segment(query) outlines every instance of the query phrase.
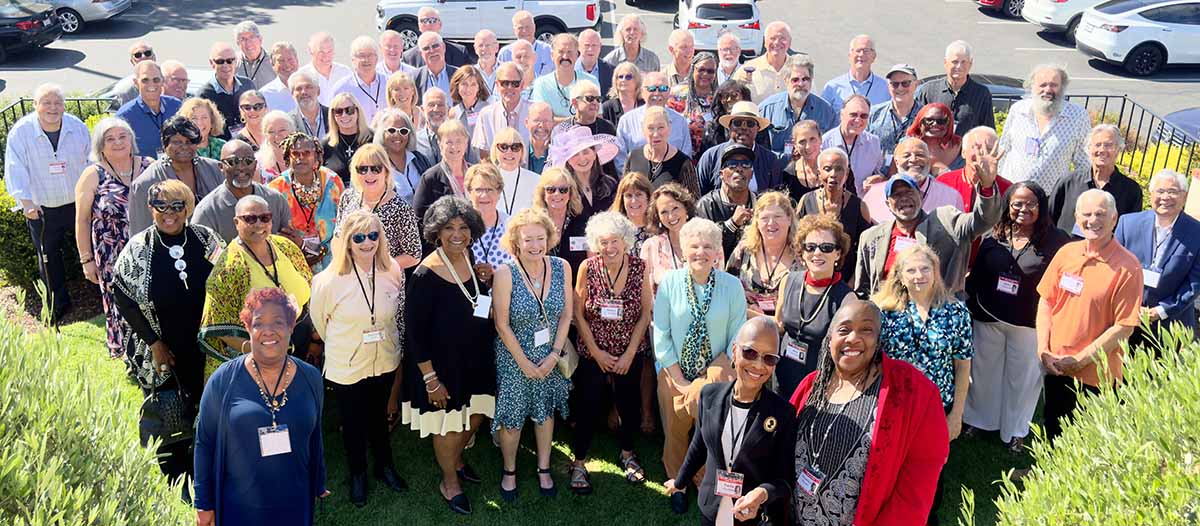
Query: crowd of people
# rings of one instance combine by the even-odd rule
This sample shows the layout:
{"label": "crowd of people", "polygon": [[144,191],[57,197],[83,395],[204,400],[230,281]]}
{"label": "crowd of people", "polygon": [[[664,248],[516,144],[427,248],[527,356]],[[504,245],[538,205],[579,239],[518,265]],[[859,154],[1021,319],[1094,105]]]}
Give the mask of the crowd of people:
{"label": "crowd of people", "polygon": [[[522,429],[532,427],[539,494],[595,492],[588,467],[594,436],[611,427],[621,451],[615,460],[629,484],[647,483],[646,462],[662,462],[671,511],[684,514],[695,500],[705,524],[935,524],[950,440],[993,431],[1014,454],[1023,451],[1042,391],[1047,435],[1054,441],[1082,396],[1121,381],[1122,341],[1156,342],[1138,323],[1197,325],[1193,302],[1200,287],[1200,222],[1182,212],[1189,179],[1168,169],[1154,174],[1145,190],[1115,166],[1124,147],[1122,132],[1065,99],[1070,77],[1060,66],[1036,65],[998,135],[989,90],[972,77],[973,51],[963,40],[946,46],[945,78],[923,84],[911,64],[875,68],[875,40],[862,34],[849,41],[848,69],[815,91],[813,58],[793,51],[791,28],[781,21],[765,25],[765,53],[742,64],[736,37],[724,35],[716,52],[698,51],[686,29],[672,32],[663,58],[647,47],[645,26],[635,14],[622,18],[609,54],[594,30],[536,41],[530,12],[512,16],[517,40],[501,47],[492,31],[479,31],[471,49],[442,39],[438,11],[424,7],[415,48],[394,31],[353,39],[345,66],[329,33],[312,34],[305,66],[292,42],[265,43],[257,25],[245,21],[209,51],[214,78],[189,97],[186,70],[141,40],[130,47],[131,75],[114,88],[114,112],[90,129],[65,110],[63,88],[47,83],[34,92],[35,111],[12,126],[6,146],[5,183],[27,220],[54,321],[71,309],[62,250],[73,233],[85,277],[101,288],[108,351],[147,392],[178,385],[195,439],[163,446],[163,473],[191,477],[198,524],[311,524],[315,502],[330,495],[322,439],[325,395],[334,397],[349,476],[343,493],[355,506],[367,506],[369,478],[398,494],[408,487],[390,447],[395,426],[432,441],[441,496],[454,513],[473,513],[467,484],[496,483],[506,504],[517,500]],[[482,429],[498,445],[502,474],[479,474],[463,457]],[[568,471],[551,469],[552,444],[562,423],[570,427]],[[662,459],[639,456],[634,440],[662,429]]]}

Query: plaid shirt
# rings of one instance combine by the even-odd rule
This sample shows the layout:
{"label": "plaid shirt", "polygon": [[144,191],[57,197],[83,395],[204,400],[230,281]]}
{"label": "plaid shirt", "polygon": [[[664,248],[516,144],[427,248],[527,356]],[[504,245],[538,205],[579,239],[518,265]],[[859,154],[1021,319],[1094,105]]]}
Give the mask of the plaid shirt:
{"label": "plaid shirt", "polygon": [[[11,128],[7,140],[4,169],[6,190],[19,202],[25,198],[42,207],[58,207],[73,203],[75,199],[74,188],[82,172],[90,163],[88,157],[91,151],[89,131],[84,123],[76,117],[67,113],[63,113],[61,133],[56,150],[42,129],[36,112],[23,117]],[[65,171],[51,175],[52,165],[57,172],[57,163],[65,163]]]}

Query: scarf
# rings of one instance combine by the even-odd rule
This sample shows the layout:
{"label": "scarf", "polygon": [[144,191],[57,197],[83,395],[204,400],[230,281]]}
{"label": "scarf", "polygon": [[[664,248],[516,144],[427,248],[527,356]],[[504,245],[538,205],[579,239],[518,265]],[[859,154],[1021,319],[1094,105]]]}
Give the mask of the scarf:
{"label": "scarf", "polygon": [[694,282],[690,270],[686,275],[686,284],[690,311],[692,316],[682,350],[679,363],[684,376],[687,380],[692,381],[702,375],[709,362],[711,355],[711,344],[708,333],[706,319],[711,303],[713,290],[716,276],[710,274],[709,280],[702,288],[699,300],[696,295]]}

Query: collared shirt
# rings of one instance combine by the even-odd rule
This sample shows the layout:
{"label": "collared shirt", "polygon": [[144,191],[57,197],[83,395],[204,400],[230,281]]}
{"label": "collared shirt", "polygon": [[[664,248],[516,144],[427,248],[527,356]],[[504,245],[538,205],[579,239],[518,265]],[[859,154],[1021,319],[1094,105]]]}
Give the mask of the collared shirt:
{"label": "collared shirt", "polygon": [[867,129],[879,138],[881,149],[884,155],[884,166],[891,166],[895,147],[905,136],[921,106],[915,102],[907,114],[901,117],[896,111],[892,100],[871,106]]}
{"label": "collared shirt", "polygon": [[[751,93],[751,100],[757,104],[761,103],[767,98],[777,93],[786,91],[788,79],[787,80],[786,62],[777,70],[772,67],[765,54],[742,64],[741,69],[734,74],[733,78],[747,84]],[[825,97],[826,102],[831,102]]]}
{"label": "collared shirt", "polygon": [[393,73],[402,72],[414,77],[416,75],[418,68],[401,61],[397,69],[393,70],[388,67],[385,61],[381,58],[376,68],[378,74],[382,76],[385,81],[390,78]]}
{"label": "collared shirt", "polygon": [[256,89],[260,89],[276,78],[276,75],[273,69],[273,62],[265,49],[260,51],[258,59],[253,61],[247,59],[245,55],[239,51],[238,54],[238,64],[237,75],[249,79]]}
{"label": "collared shirt", "polygon": [[320,140],[324,138],[328,131],[327,115],[328,111],[326,107],[321,106],[314,121],[310,121],[299,107],[290,112],[293,117],[293,122],[296,126],[296,131],[305,133]]}
{"label": "collared shirt", "polygon": [[[614,160],[619,171],[623,171],[624,164],[630,151],[643,146],[648,143],[643,130],[643,123],[646,105],[642,105],[624,114],[617,124],[617,134],[619,150]],[[689,157],[693,156],[692,143],[687,119],[677,112],[665,107],[670,129],[668,142]]]}
{"label": "collared shirt", "polygon": [[43,207],[58,207],[73,203],[75,199],[74,189],[83,170],[90,164],[88,157],[91,152],[91,144],[88,129],[80,119],[68,113],[63,114],[58,143],[56,149],[43,130],[35,111],[19,119],[11,128],[7,138],[4,168],[6,191],[19,203],[24,199]]}
{"label": "collared shirt", "polygon": [[726,74],[722,67],[718,66],[717,71],[717,84],[718,86],[728,80],[737,76],[742,69],[742,64],[738,63],[734,68],[732,72]]}
{"label": "collared shirt", "polygon": [[[549,71],[553,71],[555,66],[552,56],[552,50],[550,45],[540,40],[535,39],[532,43],[537,58],[534,65],[534,72],[535,76],[539,76]],[[504,45],[499,51],[497,55],[497,62],[501,63],[513,61],[512,52],[515,42]]]}
{"label": "collared shirt", "polygon": [[254,89],[249,79],[235,75],[233,78],[232,89],[225,89],[214,75],[200,90],[197,96],[210,100],[215,104],[225,120],[225,128],[223,138],[227,138],[240,129],[243,123],[239,106],[239,99],[244,92]]}
{"label": "collared shirt", "polygon": [[973,77],[968,75],[967,80],[957,92],[951,90],[948,77],[920,86],[915,96],[916,106],[921,107],[930,103],[943,103],[952,109],[955,121],[955,132],[961,136],[977,126],[987,126],[995,129],[995,124],[991,93],[987,87],[975,81]]}
{"label": "collared shirt", "polygon": [[334,62],[331,67],[329,76],[327,77],[319,73],[314,65],[310,63],[300,68],[300,70],[309,74],[318,80],[320,91],[318,100],[322,105],[329,106],[335,94],[333,90],[336,84],[345,78],[354,74],[352,69],[342,64]]}
{"label": "collared shirt", "polygon": [[536,154],[531,140],[527,150],[527,154],[526,165],[531,172],[541,174],[545,167],[550,149],[547,143],[545,154],[539,156]]}
{"label": "collared shirt", "polygon": [[887,80],[872,72],[865,81],[858,81],[848,72],[827,82],[822,91],[821,95],[839,114],[846,99],[854,95],[863,95],[870,101],[870,105],[879,104],[890,100]]}
{"label": "collared shirt", "polygon": [[[428,66],[422,66],[418,72],[418,77],[421,71],[427,72],[423,86],[418,86],[418,91],[422,94],[430,88],[437,87],[447,94],[448,100],[450,91],[449,87],[450,79],[447,66],[443,67],[440,72],[434,75]],[[415,76],[413,81],[417,80]]]}
{"label": "collared shirt", "polygon": [[615,68],[621,63],[626,61],[634,63],[643,73],[657,71],[662,67],[659,58],[654,52],[649,50],[643,45],[639,46],[638,56],[630,58],[622,45],[616,45],[609,53],[604,56],[602,60]]}
{"label": "collared shirt", "polygon": [[668,64],[662,65],[661,72],[668,76],[668,83],[670,86],[674,86],[687,84],[688,78],[688,70],[679,71],[675,66],[673,58]]}
{"label": "collared shirt", "polygon": [[846,144],[840,128],[836,128],[822,134],[822,148],[840,147],[847,152],[850,162],[851,181],[853,181],[855,193],[860,196],[864,195],[863,181],[871,175],[878,174],[883,167],[883,157],[879,139],[873,133],[864,130],[850,146]]}
{"label": "collared shirt", "polygon": [[[313,326],[326,342],[324,354],[325,364],[323,372],[327,381],[341,385],[353,385],[364,379],[375,377],[395,370],[399,367],[403,347],[398,323],[394,321],[404,300],[404,271],[393,263],[387,271],[360,269],[353,269],[339,275],[330,270],[322,271],[314,277],[309,305]],[[383,337],[368,344],[365,335],[372,331],[381,331]]]}
{"label": "collared shirt", "polygon": [[278,78],[274,78],[264,86],[259,89],[267,104],[270,110],[278,110],[286,112],[290,112],[296,109],[297,104],[289,88]]}
{"label": "collared shirt", "polygon": [[339,81],[333,88],[334,94],[347,93],[352,95],[364,112],[367,123],[371,123],[375,114],[380,110],[387,107],[386,78],[380,75],[376,70],[376,75],[371,83],[364,82],[356,73]]}
{"label": "collared shirt", "polygon": [[480,112],[471,139],[471,148],[489,153],[496,133],[508,127],[514,128],[524,138],[529,138],[529,131],[525,123],[527,119],[530,104],[529,100],[521,99],[513,111],[506,111],[501,100],[484,107]]}
{"label": "collared shirt", "polygon": [[442,160],[442,156],[440,150],[440,145],[436,130],[427,126],[423,126],[414,132],[416,142],[414,149],[420,153],[432,164],[439,164]]}
{"label": "collared shirt", "polygon": [[1085,107],[1071,102],[1064,102],[1061,111],[1052,118],[1044,131],[1039,130],[1032,99],[1024,99],[1012,105],[999,144],[1001,151],[1007,152],[1000,161],[998,174],[1013,182],[1034,181],[1044,188],[1055,188],[1061,179],[1070,174],[1072,170],[1090,166],[1086,151],[1086,146],[1091,127],[1090,117]]}
{"label": "collared shirt", "polygon": [[810,119],[817,122],[822,134],[837,127],[839,123],[839,116],[826,101],[814,94],[809,94],[799,115],[793,109],[788,93],[784,91],[766,98],[759,106],[759,112],[765,118],[771,121],[771,128],[767,130],[770,138],[770,145],[773,151],[782,153],[785,158],[790,158],[792,147],[792,128],[798,122]]}
{"label": "collared shirt", "polygon": [[[231,242],[238,236],[234,220],[234,212],[238,201],[226,183],[215,188],[197,203],[191,220],[196,223],[206,226],[217,232],[227,243]],[[252,188],[253,194],[262,197],[268,202],[269,210],[272,214],[272,233],[278,234],[283,227],[291,225],[291,214],[290,205],[286,196],[279,192],[264,185],[254,182]]]}
{"label": "collared shirt", "polygon": [[589,75],[595,79],[600,90],[600,96],[607,101],[608,95],[607,91],[603,89],[604,85],[611,82],[611,74],[609,79],[601,79],[601,61],[597,60],[593,67],[590,71],[586,69],[582,66],[582,59],[578,59],[575,64],[575,72]]}
{"label": "collared shirt", "polygon": [[182,104],[180,100],[171,96],[161,95],[159,106],[159,112],[155,113],[151,111],[141,96],[125,104],[117,111],[116,116],[128,123],[134,133],[139,154],[147,157],[156,158],[162,148],[161,133],[163,124],[178,112]]}
{"label": "collared shirt", "polygon": [[[1052,189],[1049,196],[1050,216],[1057,226],[1065,232],[1081,236],[1075,221],[1075,207],[1077,198],[1085,191],[1096,188],[1090,165],[1085,165],[1060,181],[1058,185]],[[1115,168],[1108,181],[1102,189],[1112,195],[1116,202],[1118,216],[1138,212],[1142,209],[1143,194],[1142,189],[1138,182],[1123,174],[1119,169]]]}
{"label": "collared shirt", "polygon": [[941,305],[930,309],[927,320],[922,318],[915,302],[910,301],[903,311],[884,311],[881,321],[879,348],[888,357],[902,360],[914,366],[938,387],[943,405],[950,406],[954,401],[955,379],[954,360],[970,360],[973,355],[971,313],[961,301],[951,300]]}
{"label": "collared shirt", "polygon": [[[938,208],[942,206],[952,206],[960,211],[969,212],[957,190],[929,176],[919,186],[918,190],[922,195],[922,208],[926,213],[931,214]],[[894,218],[894,214],[888,206],[884,194],[886,184],[882,181],[871,186],[862,199],[873,221],[880,222]]]}
{"label": "collared shirt", "polygon": [[575,71],[573,80],[566,86],[559,84],[554,70],[539,77],[533,83],[530,100],[534,102],[544,102],[550,105],[556,118],[569,118],[573,113],[570,98],[570,91],[575,84],[582,80],[591,82],[599,86],[598,80],[592,75]]}

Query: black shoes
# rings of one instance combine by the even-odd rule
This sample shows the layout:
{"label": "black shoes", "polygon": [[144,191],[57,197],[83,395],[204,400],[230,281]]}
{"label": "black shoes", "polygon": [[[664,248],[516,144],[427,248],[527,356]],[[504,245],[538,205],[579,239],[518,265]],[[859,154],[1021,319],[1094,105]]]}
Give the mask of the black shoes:
{"label": "black shoes", "polygon": [[687,492],[676,492],[670,496],[670,506],[672,511],[676,514],[681,515],[687,512],[688,507]]}
{"label": "black shoes", "polygon": [[[510,471],[502,469],[502,479],[500,489],[500,493],[503,500],[507,503],[514,503],[518,495],[518,490],[515,486],[516,478],[516,471]],[[503,484],[503,477],[507,476],[514,477],[514,488],[511,490],[504,489]]]}
{"label": "black shoes", "polygon": [[472,511],[469,501],[464,493],[461,493],[449,499],[445,499],[450,510],[455,513],[462,515],[470,515]]}
{"label": "black shoes", "polygon": [[367,477],[365,473],[351,476],[350,491],[350,501],[356,507],[361,508],[366,505],[367,497]]}
{"label": "black shoes", "polygon": [[[550,487],[541,487],[540,480],[539,480],[539,492],[544,497],[551,498],[557,496],[557,486],[552,483]],[[551,472],[550,468],[538,468],[537,472],[539,475],[539,479],[541,474],[545,474],[549,476]]]}
{"label": "black shoes", "polygon": [[481,478],[469,465],[465,464],[461,469],[456,470],[457,475],[460,480],[474,484],[478,484],[482,482]]}
{"label": "black shoes", "polygon": [[395,472],[394,468],[389,466],[384,468],[376,474],[376,477],[388,488],[397,493],[402,493],[408,490],[407,482]]}

